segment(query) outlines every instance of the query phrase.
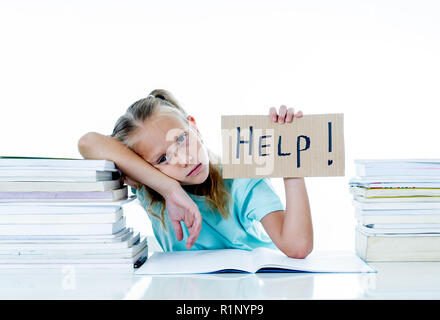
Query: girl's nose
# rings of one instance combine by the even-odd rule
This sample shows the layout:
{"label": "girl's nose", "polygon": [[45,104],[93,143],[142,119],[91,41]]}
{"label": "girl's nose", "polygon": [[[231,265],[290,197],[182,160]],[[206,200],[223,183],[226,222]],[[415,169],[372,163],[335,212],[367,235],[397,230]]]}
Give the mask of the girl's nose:
{"label": "girl's nose", "polygon": [[176,156],[176,164],[179,166],[183,168],[185,168],[189,165],[191,165],[193,161],[193,157],[189,155],[188,155],[184,152],[179,152]]}

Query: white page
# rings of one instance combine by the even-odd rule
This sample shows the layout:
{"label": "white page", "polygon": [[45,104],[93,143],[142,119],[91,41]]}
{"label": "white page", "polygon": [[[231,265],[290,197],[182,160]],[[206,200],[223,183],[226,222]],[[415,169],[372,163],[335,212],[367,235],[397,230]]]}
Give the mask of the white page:
{"label": "white page", "polygon": [[241,270],[251,272],[253,268],[252,265],[251,252],[249,251],[234,249],[219,249],[215,250],[194,250],[186,251],[164,252],[155,252],[140,268],[135,271],[135,274],[185,274],[206,273],[229,269]]}
{"label": "white page", "polygon": [[281,252],[265,248],[258,248],[258,256],[267,256],[264,258],[265,264],[260,264],[260,267],[269,267],[288,268],[292,270],[307,272],[344,273],[376,272],[375,270],[361,259],[354,252],[336,251],[331,251],[313,252],[304,259],[299,259],[289,258]]}

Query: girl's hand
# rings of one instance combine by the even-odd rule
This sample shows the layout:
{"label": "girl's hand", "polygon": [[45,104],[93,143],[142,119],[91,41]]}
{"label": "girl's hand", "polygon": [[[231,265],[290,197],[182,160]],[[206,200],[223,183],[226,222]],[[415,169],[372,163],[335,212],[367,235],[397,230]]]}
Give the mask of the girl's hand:
{"label": "girl's hand", "polygon": [[303,115],[302,111],[298,111],[295,115],[294,109],[292,108],[288,108],[284,105],[281,105],[279,109],[279,114],[278,116],[276,108],[272,107],[270,108],[269,112],[269,116],[270,116],[272,121],[275,122],[281,123],[288,122],[288,123],[292,122],[294,118],[301,118]]}
{"label": "girl's hand", "polygon": [[164,194],[166,208],[174,229],[178,241],[183,240],[183,232],[180,221],[183,221],[188,229],[190,235],[187,240],[186,247],[189,250],[195,243],[200,233],[202,220],[201,215],[197,206],[194,202],[183,189],[180,184],[176,184],[165,196]]}
{"label": "girl's hand", "polygon": [[[279,114],[278,116],[276,108],[272,107],[270,108],[269,115],[270,116],[272,121],[275,122],[281,123],[281,124],[286,122],[288,123],[292,122],[294,118],[301,118],[303,115],[302,111],[297,111],[299,112],[295,113],[293,108],[288,108],[284,105],[281,105],[279,110]],[[283,177],[284,181],[290,180],[303,179],[301,178],[289,178]]]}
{"label": "girl's hand", "polygon": [[[183,220],[189,231],[190,235],[187,241],[186,248],[189,249],[194,245],[200,233],[201,227],[201,216],[198,207],[194,202],[182,188],[179,184],[177,184],[164,195],[166,208],[174,229],[178,241],[183,240],[183,231],[180,222]],[[124,183],[127,184],[136,189],[140,188],[142,184],[127,175],[124,175]]]}

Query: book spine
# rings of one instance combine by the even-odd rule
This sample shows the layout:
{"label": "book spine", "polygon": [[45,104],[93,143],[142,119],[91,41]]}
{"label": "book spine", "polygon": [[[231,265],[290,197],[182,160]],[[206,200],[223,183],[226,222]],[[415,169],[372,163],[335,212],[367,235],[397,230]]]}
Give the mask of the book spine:
{"label": "book spine", "polygon": [[67,235],[71,236],[76,235],[95,235],[114,234],[122,230],[125,226],[125,216],[117,222],[112,224],[83,224],[85,223],[77,224],[37,224],[33,225],[25,224],[0,224],[0,234],[3,236],[11,236],[15,235],[20,236],[38,236],[42,235],[51,236],[58,236]]}
{"label": "book spine", "polygon": [[48,215],[50,214],[42,215],[37,215],[15,214],[12,215],[0,214],[0,224],[57,224],[80,223],[84,223],[97,224],[102,223],[104,224],[117,222],[122,216],[122,214],[70,214]]}

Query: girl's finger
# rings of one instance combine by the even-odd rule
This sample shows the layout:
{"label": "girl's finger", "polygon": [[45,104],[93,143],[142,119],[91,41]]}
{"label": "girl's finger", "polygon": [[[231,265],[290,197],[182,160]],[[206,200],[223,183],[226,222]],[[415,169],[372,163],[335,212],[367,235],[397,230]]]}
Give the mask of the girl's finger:
{"label": "girl's finger", "polygon": [[296,118],[301,118],[303,115],[302,111],[298,111],[295,115]]}
{"label": "girl's finger", "polygon": [[190,234],[187,240],[186,247],[188,249],[189,249],[193,246],[197,239],[200,233],[201,229],[201,216],[199,211],[197,210],[193,210],[191,215],[192,217],[192,224],[187,226]]}
{"label": "girl's finger", "polygon": [[270,117],[273,122],[277,122],[278,121],[278,117],[276,109],[277,108],[271,107],[269,111],[269,115]]}
{"label": "girl's finger", "polygon": [[186,214],[184,218],[184,222],[188,229],[192,227],[194,223],[194,216],[190,214]]}
{"label": "girl's finger", "polygon": [[283,106],[280,106],[279,113],[278,122],[280,123],[284,123],[287,112],[287,107],[285,105],[281,105]]}
{"label": "girl's finger", "polygon": [[293,108],[289,108],[287,111],[286,117],[285,121],[288,122],[292,122],[292,121],[294,117],[294,110]]}
{"label": "girl's finger", "polygon": [[180,221],[172,220],[171,220],[176,236],[177,240],[180,241],[183,239],[183,232],[180,223]]}
{"label": "girl's finger", "polygon": [[187,240],[186,247],[188,249],[189,249],[193,246],[197,239],[200,233],[200,228],[198,224],[194,224],[192,227],[188,228],[190,235]]}

